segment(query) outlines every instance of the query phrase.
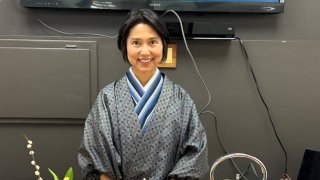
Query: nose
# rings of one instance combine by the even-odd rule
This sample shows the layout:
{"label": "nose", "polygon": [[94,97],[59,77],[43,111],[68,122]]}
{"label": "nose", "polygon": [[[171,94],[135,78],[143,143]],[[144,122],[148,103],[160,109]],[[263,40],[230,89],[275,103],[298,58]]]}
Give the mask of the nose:
{"label": "nose", "polygon": [[145,55],[146,53],[146,55],[150,54],[150,50],[151,50],[149,46],[147,45],[143,45],[141,48],[140,54]]}

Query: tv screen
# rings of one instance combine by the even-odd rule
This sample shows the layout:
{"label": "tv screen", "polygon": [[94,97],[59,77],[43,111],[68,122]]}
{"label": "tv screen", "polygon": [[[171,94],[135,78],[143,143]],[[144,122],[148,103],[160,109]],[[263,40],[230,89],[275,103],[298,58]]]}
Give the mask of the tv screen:
{"label": "tv screen", "polygon": [[178,12],[201,12],[224,13],[282,13],[284,10],[284,0],[21,0],[21,5],[28,7],[36,7],[59,8],[70,8],[93,9],[123,10],[128,10],[138,8],[147,8],[152,9],[156,11],[174,10]]}

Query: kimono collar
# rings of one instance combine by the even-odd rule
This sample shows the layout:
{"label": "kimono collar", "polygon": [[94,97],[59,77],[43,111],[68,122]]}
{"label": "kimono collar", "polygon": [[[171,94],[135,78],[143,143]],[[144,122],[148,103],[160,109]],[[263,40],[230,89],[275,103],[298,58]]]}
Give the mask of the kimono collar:
{"label": "kimono collar", "polygon": [[152,77],[151,77],[145,86],[142,86],[141,84],[133,72],[132,67],[130,67],[128,71],[129,71],[134,79],[138,84],[140,86],[139,88],[143,89],[145,93],[147,91],[151,85],[155,80],[158,75],[159,73],[160,75],[160,72],[158,68],[156,68],[156,70]]}
{"label": "kimono collar", "polygon": [[159,98],[162,88],[163,82],[163,78],[159,70],[157,68],[155,73],[145,86],[146,90],[142,86],[137,79],[133,73],[131,67],[126,73],[129,90],[135,105],[135,112],[137,113],[140,125],[140,127],[143,131],[147,131],[149,124],[149,120],[151,119],[153,112],[155,106]]}

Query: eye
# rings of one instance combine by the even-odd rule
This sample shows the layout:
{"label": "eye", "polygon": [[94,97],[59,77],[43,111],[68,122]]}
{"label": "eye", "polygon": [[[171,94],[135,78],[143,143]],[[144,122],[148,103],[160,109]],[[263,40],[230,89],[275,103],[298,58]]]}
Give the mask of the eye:
{"label": "eye", "polygon": [[158,43],[158,41],[156,40],[151,40],[150,44],[151,43],[153,45],[159,44]]}
{"label": "eye", "polygon": [[140,42],[138,41],[132,41],[131,44],[135,46],[139,46],[140,44]]}

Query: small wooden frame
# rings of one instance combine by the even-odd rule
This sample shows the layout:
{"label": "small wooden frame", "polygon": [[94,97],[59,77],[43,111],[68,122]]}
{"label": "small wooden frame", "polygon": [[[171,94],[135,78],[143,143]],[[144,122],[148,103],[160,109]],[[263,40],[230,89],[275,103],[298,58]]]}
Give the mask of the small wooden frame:
{"label": "small wooden frame", "polygon": [[168,44],[168,49],[167,58],[164,63],[161,63],[157,66],[160,68],[176,68],[176,61],[177,49],[177,45],[175,44]]}

